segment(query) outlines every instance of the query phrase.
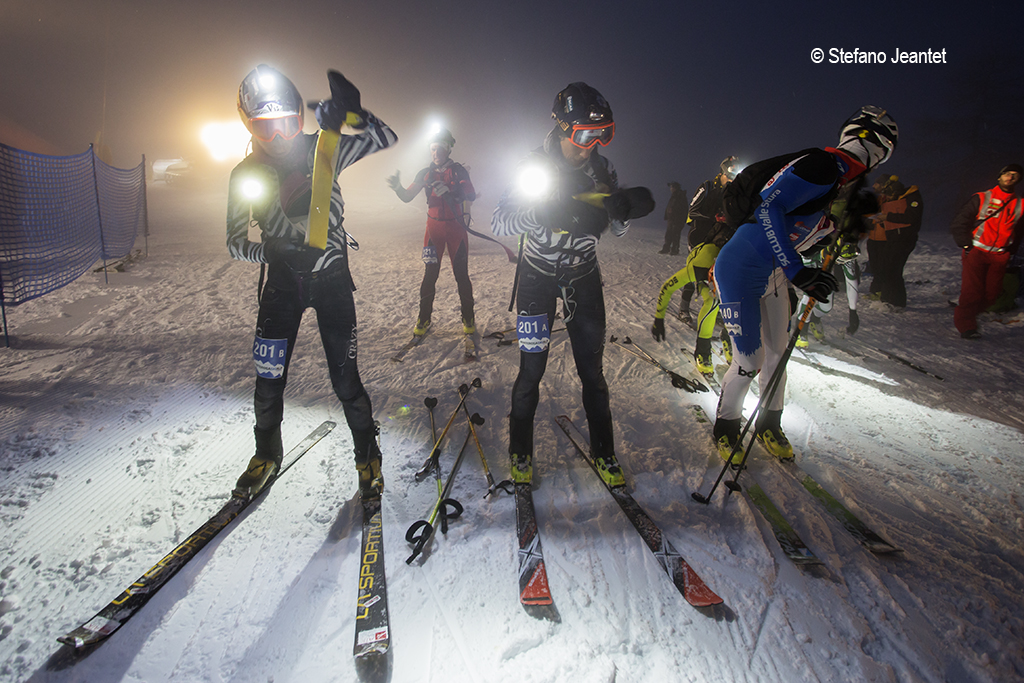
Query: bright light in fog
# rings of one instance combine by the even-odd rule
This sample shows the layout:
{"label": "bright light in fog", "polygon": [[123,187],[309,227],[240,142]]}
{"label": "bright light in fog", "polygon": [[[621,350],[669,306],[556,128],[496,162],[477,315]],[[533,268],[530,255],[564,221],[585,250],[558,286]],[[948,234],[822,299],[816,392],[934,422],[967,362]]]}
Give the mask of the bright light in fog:
{"label": "bright light in fog", "polygon": [[549,173],[546,169],[540,166],[533,165],[522,168],[516,181],[519,190],[525,198],[532,199],[538,199],[544,197],[549,191],[551,180]]}
{"label": "bright light in fog", "polygon": [[201,139],[214,160],[219,162],[244,158],[251,135],[239,121],[225,122],[210,123],[203,127],[200,134]]}
{"label": "bright light in fog", "polygon": [[246,179],[242,185],[242,193],[247,199],[254,200],[259,199],[263,193],[263,186],[258,180],[252,179]]}
{"label": "bright light in fog", "polygon": [[441,132],[442,126],[439,121],[435,121],[430,124],[428,135],[431,139],[432,138]]}

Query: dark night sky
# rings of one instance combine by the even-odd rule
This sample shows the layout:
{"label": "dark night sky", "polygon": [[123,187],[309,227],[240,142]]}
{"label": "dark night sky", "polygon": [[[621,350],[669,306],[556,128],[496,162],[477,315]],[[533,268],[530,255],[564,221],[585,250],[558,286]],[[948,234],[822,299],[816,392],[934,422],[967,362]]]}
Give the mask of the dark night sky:
{"label": "dark night sky", "polygon": [[[364,105],[390,124],[402,139],[399,146],[353,168],[342,178],[350,204],[358,191],[375,201],[386,198],[382,176],[400,167],[407,178],[429,160],[421,136],[429,116],[442,116],[458,141],[452,157],[471,166],[477,187],[492,204],[507,181],[513,164],[546,135],[553,95],[570,81],[585,80],[603,92],[615,112],[617,136],[604,152],[616,163],[623,183],[650,186],[662,200],[667,180],[679,180],[688,191],[715,173],[720,159],[733,153],[746,162],[800,148],[834,144],[839,124],[863,103],[887,107],[901,125],[901,146],[884,169],[920,186],[933,213],[925,222],[948,223],[947,214],[970,192],[992,185],[999,166],[1024,159],[1020,120],[1024,94],[1020,49],[1020,14],[1005,3],[792,3],[502,2],[274,2],[5,0],[0,6],[0,61],[3,65],[0,140],[20,147],[12,131],[27,131],[63,154],[83,152],[101,129],[119,167],[135,166],[143,153],[150,159],[181,155],[204,160],[197,133],[204,122],[237,120],[234,97],[240,80],[258,62],[270,63],[291,77],[307,100],[327,96],[326,68],[338,68],[362,90]],[[828,50],[947,50],[947,64],[829,64]],[[812,64],[811,49],[825,49],[825,63]],[[316,124],[307,114],[307,131]]]}

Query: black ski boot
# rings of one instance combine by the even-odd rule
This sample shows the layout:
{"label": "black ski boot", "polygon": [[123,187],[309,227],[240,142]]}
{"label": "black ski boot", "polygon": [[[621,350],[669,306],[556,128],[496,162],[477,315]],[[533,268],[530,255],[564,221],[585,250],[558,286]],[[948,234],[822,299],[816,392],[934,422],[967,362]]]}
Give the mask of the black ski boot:
{"label": "black ski boot", "polygon": [[283,459],[283,445],[280,425],[268,430],[254,429],[256,447],[255,454],[250,460],[246,470],[237,481],[233,496],[250,499],[259,493],[266,485],[279,472]]}
{"label": "black ski boot", "polygon": [[379,500],[383,494],[384,485],[381,467],[382,455],[377,440],[379,433],[379,425],[372,429],[358,432],[353,431],[353,436],[355,448],[355,461],[358,474],[358,482],[359,494],[363,501]]}

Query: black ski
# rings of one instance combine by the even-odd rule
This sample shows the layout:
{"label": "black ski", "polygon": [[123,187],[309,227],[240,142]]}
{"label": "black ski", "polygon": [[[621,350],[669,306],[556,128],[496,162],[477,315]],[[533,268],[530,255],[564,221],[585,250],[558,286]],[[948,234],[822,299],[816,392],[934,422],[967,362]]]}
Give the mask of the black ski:
{"label": "black ski", "polygon": [[429,327],[423,335],[413,335],[412,339],[410,340],[393,355],[390,360],[393,362],[403,362],[405,355],[413,348],[421,344],[429,332]]}
{"label": "black ski", "polygon": [[560,622],[560,616],[553,602],[548,582],[540,539],[537,526],[533,502],[531,483],[515,483],[516,516],[518,543],[519,587],[520,601],[527,613],[536,618]]}
{"label": "black ski", "polygon": [[[674,548],[657,525],[635,500],[624,486],[610,486],[601,480],[653,554],[661,566],[688,603],[697,607],[706,607],[722,603],[723,599],[708,587],[696,572]],[[582,434],[566,415],[556,416],[556,422],[566,435],[577,451],[597,473],[590,448]]]}
{"label": "black ski", "polygon": [[363,511],[361,557],[353,655],[356,659],[357,668],[369,667],[376,668],[383,666],[390,646],[390,633],[384,556],[382,516],[380,499],[361,502]]}
{"label": "black ski", "polygon": [[263,495],[288,469],[337,425],[331,421],[325,421],[286,455],[284,463],[279,473],[265,485],[257,495],[250,499],[233,496],[220,510],[127,588],[122,593],[87,622],[56,640],[78,650],[97,645],[110,636],[142,608],[151,597],[257,498]]}

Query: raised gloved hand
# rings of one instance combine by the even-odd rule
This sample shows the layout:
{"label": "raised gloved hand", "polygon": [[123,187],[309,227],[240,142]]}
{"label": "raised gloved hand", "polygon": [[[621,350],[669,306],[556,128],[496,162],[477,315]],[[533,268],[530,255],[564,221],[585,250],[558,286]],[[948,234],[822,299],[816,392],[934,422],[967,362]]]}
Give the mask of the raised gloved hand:
{"label": "raised gloved hand", "polygon": [[828,303],[828,295],[838,290],[838,283],[835,277],[821,269],[804,267],[791,279],[792,284],[814,299],[823,303]]}
{"label": "raised gloved hand", "polygon": [[660,342],[664,341],[666,337],[665,332],[664,318],[655,318],[652,325],[651,330],[652,335],[655,341]]}
{"label": "raised gloved hand", "polygon": [[602,200],[610,218],[621,222],[645,216],[651,213],[655,207],[655,202],[652,194],[647,187],[637,187],[618,190]]}
{"label": "raised gloved hand", "polygon": [[331,92],[331,99],[322,101],[315,108],[315,116],[321,128],[327,130],[338,130],[347,123],[357,129],[366,128],[366,113],[361,106],[359,90],[340,73],[334,70],[328,70],[328,76]]}
{"label": "raised gloved hand", "polygon": [[396,170],[395,174],[387,177],[385,180],[387,185],[393,190],[398,190],[402,185],[400,178],[400,171]]}
{"label": "raised gloved hand", "polygon": [[449,192],[450,188],[444,182],[440,180],[435,180],[430,186],[433,193],[436,197],[441,197]]}
{"label": "raised gloved hand", "polygon": [[855,309],[850,309],[849,314],[849,323],[846,329],[847,333],[851,335],[855,334],[859,327],[859,315]]}
{"label": "raised gloved hand", "polygon": [[264,255],[267,263],[283,263],[296,271],[308,272],[312,270],[318,259],[325,253],[321,250],[294,243],[285,239],[270,239],[264,242]]}
{"label": "raised gloved hand", "polygon": [[599,236],[607,227],[609,221],[608,212],[582,201],[572,199],[568,200],[551,200],[542,203],[535,207],[534,211],[539,224],[555,233],[569,233],[575,236],[590,235]]}

